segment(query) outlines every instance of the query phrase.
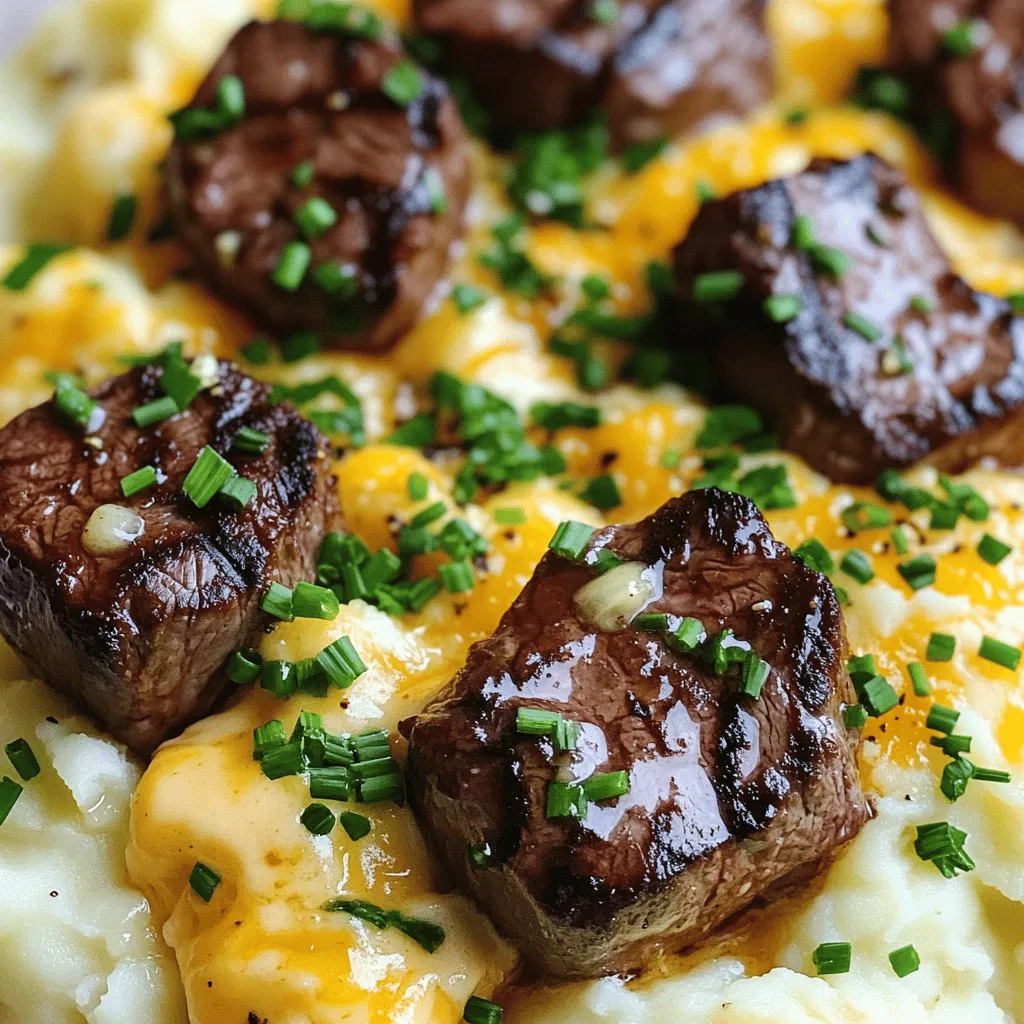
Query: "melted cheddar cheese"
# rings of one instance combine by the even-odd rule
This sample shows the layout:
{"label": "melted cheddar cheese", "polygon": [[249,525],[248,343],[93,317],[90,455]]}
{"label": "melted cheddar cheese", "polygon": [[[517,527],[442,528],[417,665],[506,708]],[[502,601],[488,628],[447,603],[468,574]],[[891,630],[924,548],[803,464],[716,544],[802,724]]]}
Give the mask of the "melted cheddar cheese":
{"label": "melted cheddar cheese", "polygon": [[[502,292],[474,257],[505,208],[501,183],[505,163],[474,144],[478,179],[465,255],[450,277],[486,286],[491,298],[467,316],[444,300],[385,358],[336,353],[256,368],[257,375],[294,384],[335,372],[349,382],[362,402],[370,443],[339,458],[335,467],[346,525],[372,548],[395,544],[390,523],[440,499],[451,505],[452,468],[381,440],[395,426],[395,400],[442,368],[494,389],[523,410],[535,399],[594,401],[604,412],[599,428],[561,430],[553,439],[576,476],[612,472],[623,500],[607,519],[548,479],[518,484],[460,513],[491,541],[485,568],[471,594],[440,594],[418,614],[395,620],[358,601],[343,607],[337,620],[281,623],[263,641],[265,658],[312,657],[338,636],[349,635],[369,669],[349,690],[279,702],[255,688],[159,750],[135,792],[128,863],[133,880],[150,899],[178,961],[193,1023],[246,1021],[456,1022],[470,993],[488,996],[515,977],[516,956],[466,898],[449,891],[407,808],[361,804],[373,831],[356,844],[338,828],[328,837],[312,837],[298,821],[310,798],[301,778],[266,780],[252,754],[252,729],[276,717],[289,729],[301,709],[320,712],[332,733],[395,726],[430,700],[461,665],[469,645],[488,635],[529,578],[559,520],[570,518],[597,523],[639,519],[685,488],[700,474],[693,441],[706,409],[674,385],[646,391],[619,384],[593,397],[579,394],[570,363],[546,350],[553,309]],[[607,231],[581,233],[559,223],[543,222],[528,232],[528,252],[572,296],[585,274],[606,274],[623,313],[645,308],[644,267],[667,257],[695,214],[698,182],[724,193],[798,170],[814,155],[846,157],[871,149],[902,168],[924,195],[927,214],[957,269],[975,285],[999,292],[1024,288],[1023,239],[1010,228],[973,214],[942,190],[926,153],[905,130],[881,116],[838,106],[858,65],[881,60],[887,27],[882,0],[775,0],[769,17],[779,60],[779,101],[747,122],[677,145],[633,177],[604,171],[589,186],[588,205]],[[204,66],[184,60],[179,68],[95,89],[66,119],[56,138],[47,180],[48,207],[36,231],[94,246],[59,260],[22,295],[0,294],[0,418],[48,397],[45,370],[72,369],[95,381],[116,370],[116,358],[182,338],[188,351],[233,355],[253,331],[250,324],[194,284],[172,276],[182,259],[171,244],[102,246],[104,215],[116,193],[131,189],[151,220],[158,208],[156,164],[170,139],[164,114],[191,95]],[[1007,763],[1024,761],[1024,698],[1018,676],[976,656],[983,633],[1019,646],[1024,637],[1024,484],[1011,475],[979,470],[968,478],[993,506],[990,521],[936,533],[915,513],[893,510],[920,531],[920,550],[941,553],[935,587],[913,594],[899,575],[888,529],[849,536],[840,514],[854,500],[880,500],[866,490],[832,486],[789,455],[774,452],[745,461],[786,463],[799,504],[767,515],[776,536],[792,546],[817,536],[837,558],[853,546],[870,554],[876,577],[865,587],[837,572],[835,579],[851,596],[846,612],[851,648],[874,653],[880,669],[905,697],[901,706],[865,729],[864,782],[875,789],[885,785],[879,765],[937,770],[942,763],[922,724],[930,700],[913,696],[904,673],[908,660],[921,660],[931,631],[953,632],[958,641],[953,661],[927,665],[935,699],[970,706],[989,723]],[[702,959],[725,949],[755,975],[776,967],[796,911],[787,901],[741,925]],[[366,900],[442,923],[448,938],[432,956],[403,936],[318,908],[338,895]],[[188,886],[195,862],[213,865],[224,880],[207,905]],[[974,549],[983,531],[1015,545],[1013,555],[993,568]],[[509,505],[525,510],[524,526],[498,527],[492,511]],[[410,500],[406,484],[413,471],[426,475],[431,491],[422,503]],[[794,102],[814,106],[804,123],[789,126],[781,111]],[[652,977],[688,971],[692,958],[667,958]],[[522,991],[514,1019],[531,1020],[530,991]],[[396,0],[377,5],[401,21],[407,4]],[[667,448],[683,452],[675,469],[662,464]],[[934,488],[934,474],[921,470],[918,481]],[[266,15],[268,2],[248,7]]]}

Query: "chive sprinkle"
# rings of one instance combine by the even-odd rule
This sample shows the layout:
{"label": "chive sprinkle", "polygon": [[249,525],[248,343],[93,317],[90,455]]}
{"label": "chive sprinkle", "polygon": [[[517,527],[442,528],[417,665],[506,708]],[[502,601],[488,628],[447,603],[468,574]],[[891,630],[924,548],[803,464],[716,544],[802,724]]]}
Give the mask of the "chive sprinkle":
{"label": "chive sprinkle", "polygon": [[316,658],[317,662],[334,685],[343,689],[351,685],[353,681],[367,671],[367,667],[360,657],[349,637],[344,636],[327,646]]}
{"label": "chive sprinkle", "polygon": [[120,484],[124,497],[129,498],[156,483],[157,479],[157,472],[153,466],[147,465],[122,478]]}
{"label": "chive sprinkle", "polygon": [[930,695],[931,691],[925,670],[921,663],[914,661],[907,664],[907,670],[915,696],[926,696]]}
{"label": "chive sprinkle", "polygon": [[695,277],[692,287],[692,297],[695,302],[712,302],[728,300],[736,297],[742,289],[745,281],[743,274],[736,270],[722,270],[702,273]]}
{"label": "chive sprinkle", "polygon": [[939,633],[932,633],[927,644],[925,659],[929,661],[950,661],[955,650],[956,640],[952,635]]}
{"label": "chive sprinkle", "polygon": [[866,681],[860,688],[861,699],[869,713],[874,717],[880,717],[898,705],[899,698],[894,688],[882,676],[875,676]]}
{"label": "chive sprinkle", "polygon": [[303,235],[309,240],[315,239],[326,232],[337,223],[338,219],[337,213],[327,200],[319,196],[314,196],[305,201],[295,212],[293,218]]}
{"label": "chive sprinkle", "polygon": [[211,868],[200,862],[196,862],[189,876],[189,883],[194,892],[205,902],[209,903],[214,893],[221,883],[221,876]]}
{"label": "chive sprinkle", "polygon": [[291,172],[290,179],[294,187],[301,189],[307,188],[311,183],[315,174],[315,165],[313,160],[306,160],[297,165]]}
{"label": "chive sprinkle", "polygon": [[845,526],[854,533],[867,530],[889,526],[892,521],[892,515],[889,510],[881,506],[864,502],[856,502],[842,511],[841,517]]}
{"label": "chive sprinkle", "polygon": [[852,260],[848,255],[835,248],[823,246],[815,246],[811,251],[811,257],[816,268],[823,273],[827,273],[836,278],[842,278],[852,265]]}
{"label": "chive sprinkle", "polygon": [[461,315],[466,315],[486,303],[488,294],[485,290],[476,286],[462,283],[453,286],[451,296],[457,310]]}
{"label": "chive sprinkle", "polygon": [[868,583],[875,575],[868,556],[856,548],[846,552],[840,563],[840,569],[845,573],[863,585]]}
{"label": "chive sprinkle", "polygon": [[27,247],[22,258],[9,269],[0,283],[7,289],[13,291],[21,291],[28,287],[32,280],[54,259],[72,250],[73,246],[65,244],[47,243],[35,243]]}
{"label": "chive sprinkle", "polygon": [[1011,782],[1011,776],[1008,771],[1002,770],[983,768],[972,764],[972,779],[985,782],[1005,784]]}
{"label": "chive sprinkle", "polygon": [[406,107],[420,97],[424,88],[424,81],[419,71],[411,61],[403,60],[396,63],[387,73],[381,81],[381,90],[394,102],[400,106]]}
{"label": "chive sprinkle", "polygon": [[821,943],[812,954],[812,961],[819,976],[849,973],[851,964],[852,948],[850,943],[839,942]]}
{"label": "chive sprinkle", "polygon": [[842,317],[844,325],[854,331],[869,342],[875,342],[882,337],[883,332],[874,322],[865,316],[855,311],[849,311]]}
{"label": "chive sprinkle", "polygon": [[37,759],[28,741],[23,738],[19,738],[6,745],[5,750],[9,760],[23,781],[29,781],[37,776],[40,772],[40,767]]}
{"label": "chive sprinkle", "polygon": [[860,704],[846,705],[842,710],[842,714],[844,725],[848,728],[862,728],[867,724],[868,716],[866,709]]}
{"label": "chive sprinkle", "polygon": [[107,239],[112,242],[121,241],[130,234],[135,220],[137,205],[136,197],[131,194],[122,194],[117,196],[113,204],[107,230]]}
{"label": "chive sprinkle", "polygon": [[973,774],[973,765],[969,760],[961,756],[957,757],[944,766],[940,783],[940,789],[944,796],[952,803],[957,801],[965,792]]}
{"label": "chive sprinkle", "polygon": [[782,294],[770,296],[764,300],[763,307],[767,316],[775,323],[787,323],[797,317],[803,309],[802,299],[799,295]]}
{"label": "chive sprinkle", "polygon": [[253,729],[253,759],[260,762],[267,754],[284,746],[286,741],[284,727],[280,720],[275,719]]}
{"label": "chive sprinkle", "polygon": [[172,397],[165,396],[137,407],[133,410],[132,417],[137,426],[142,429],[155,424],[175,415],[180,411]]}
{"label": "chive sprinkle", "polygon": [[235,472],[234,468],[218,453],[211,447],[207,445],[201,451],[182,484],[182,490],[199,509],[205,507]]}
{"label": "chive sprinkle", "polygon": [[604,474],[591,480],[580,496],[586,502],[603,511],[607,511],[618,507],[622,502],[622,497],[614,477],[610,474]]}
{"label": "chive sprinkle", "polygon": [[907,945],[891,952],[888,957],[894,973],[901,978],[917,971],[920,966],[920,957],[913,945]]}
{"label": "chive sprinkle", "polygon": [[249,427],[243,427],[238,431],[233,444],[234,449],[251,454],[262,454],[270,444],[271,439],[269,435]]}
{"label": "chive sprinkle", "polygon": [[336,823],[336,818],[332,811],[323,804],[318,802],[314,802],[307,806],[300,816],[300,821],[310,834],[317,836],[323,836],[329,834],[333,829]]}
{"label": "chive sprinkle", "polygon": [[909,540],[907,536],[907,531],[903,525],[898,525],[891,531],[891,538],[893,546],[897,554],[902,555],[909,553]]}
{"label": "chive sprinkle", "polygon": [[828,575],[834,571],[835,565],[833,558],[823,543],[816,538],[810,538],[797,547],[793,552],[794,557],[810,568],[824,575]]}
{"label": "chive sprinkle", "polygon": [[981,642],[978,654],[982,658],[1014,672],[1018,668],[1021,657],[1021,651],[1017,648],[985,635]]}
{"label": "chive sprinkle", "polygon": [[805,215],[798,215],[793,219],[792,230],[792,243],[797,250],[808,251],[816,245],[816,239],[813,224],[810,218]]}
{"label": "chive sprinkle", "polygon": [[563,818],[570,817],[578,819],[585,817],[587,800],[582,787],[578,784],[555,781],[549,785],[547,797],[546,814],[547,818]]}
{"label": "chive sprinkle", "polygon": [[503,508],[495,508],[492,513],[495,523],[506,526],[521,525],[527,521],[527,517],[526,513],[522,508],[516,507],[505,507]]}
{"label": "chive sprinkle", "polygon": [[579,560],[596,529],[588,525],[572,520],[560,523],[550,541],[548,545],[549,549],[562,557],[574,561]]}
{"label": "chive sprinkle", "polygon": [[282,289],[291,292],[297,291],[306,275],[311,261],[311,251],[308,245],[302,242],[292,241],[285,245],[277,264],[271,275],[271,281]]}
{"label": "chive sprinkle", "polygon": [[935,583],[936,576],[936,563],[934,558],[927,554],[922,554],[898,564],[897,570],[914,592]]}
{"label": "chive sprinkle", "polygon": [[979,556],[987,563],[993,566],[997,565],[1011,553],[1012,547],[986,533],[979,542],[976,549]]}
{"label": "chive sprinkle", "polygon": [[503,1017],[503,1010],[498,1004],[475,996],[470,996],[465,1005],[462,1019],[469,1024],[501,1024]]}
{"label": "chive sprinkle", "polygon": [[926,721],[926,727],[931,730],[947,734],[952,733],[960,716],[960,712],[937,703],[930,708]]}
{"label": "chive sprinkle", "polygon": [[976,866],[964,848],[967,834],[944,821],[917,826],[917,837],[914,843],[915,852],[920,859],[932,862],[944,877],[949,878],[955,877],[960,871],[971,871]]}
{"label": "chive sprinkle", "polygon": [[371,830],[371,823],[369,819],[357,812],[345,811],[339,814],[338,821],[351,840],[357,841],[368,835]]}
{"label": "chive sprinkle", "polygon": [[429,482],[427,478],[423,473],[417,471],[410,474],[407,483],[407,493],[411,500],[418,501],[425,500],[428,494],[429,488]]}
{"label": "chive sprinkle", "polygon": [[86,431],[92,426],[98,430],[98,425],[93,424],[94,415],[99,407],[99,403],[87,395],[70,375],[60,374],[56,377],[54,401],[61,416],[65,421]]}
{"label": "chive sprinkle", "polygon": [[963,753],[969,753],[972,745],[972,737],[958,734],[950,734],[930,738],[931,745],[941,748],[947,756],[954,758]]}
{"label": "chive sprinkle", "polygon": [[262,610],[281,620],[290,621],[294,618],[293,607],[293,591],[274,580],[268,589],[262,600],[261,605]]}
{"label": "chive sprinkle", "polygon": [[631,788],[627,772],[621,770],[617,771],[593,774],[582,783],[583,793],[587,800],[597,802],[618,797],[627,794]]}

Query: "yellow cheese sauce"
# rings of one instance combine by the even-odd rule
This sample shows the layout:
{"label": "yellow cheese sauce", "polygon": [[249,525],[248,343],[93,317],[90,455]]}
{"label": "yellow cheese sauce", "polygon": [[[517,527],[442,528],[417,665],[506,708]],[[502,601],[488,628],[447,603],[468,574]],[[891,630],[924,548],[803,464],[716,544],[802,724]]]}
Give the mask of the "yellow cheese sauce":
{"label": "yellow cheese sauce", "polygon": [[[882,116],[837,106],[857,66],[882,59],[887,28],[882,0],[776,0],[769,16],[779,62],[779,102],[746,122],[673,147],[635,176],[601,172],[590,186],[589,207],[607,231],[579,232],[556,222],[538,224],[526,235],[529,255],[562,282],[564,301],[529,303],[502,290],[474,258],[503,212],[502,163],[474,143],[479,175],[465,252],[450,277],[484,285],[492,298],[467,316],[444,300],[385,358],[322,353],[289,367],[275,361],[252,372],[291,383],[336,373],[350,383],[362,401],[370,443],[339,458],[334,466],[347,527],[372,548],[395,544],[391,524],[440,499],[449,504],[455,467],[380,441],[394,427],[396,402],[418,394],[438,368],[481,383],[523,407],[534,399],[595,401],[605,414],[599,428],[561,430],[551,439],[579,477],[612,472],[623,500],[606,518],[549,479],[518,484],[460,511],[492,544],[472,593],[436,596],[420,613],[395,620],[358,601],[343,607],[336,622],[301,620],[278,625],[263,641],[264,658],[311,658],[336,637],[349,635],[369,669],[350,689],[278,702],[257,688],[160,749],[135,792],[128,863],[132,879],[150,899],[180,966],[192,1022],[456,1022],[470,993],[488,997],[516,979],[516,956],[466,898],[451,892],[406,807],[353,804],[373,822],[369,836],[354,843],[338,828],[328,837],[312,837],[297,820],[310,799],[302,778],[266,779],[252,756],[252,729],[276,717],[290,730],[300,710],[319,711],[332,733],[395,726],[432,698],[463,663],[469,645],[489,634],[530,576],[559,521],[617,522],[646,516],[701,475],[693,438],[705,415],[702,403],[672,385],[645,392],[623,384],[593,397],[578,393],[571,364],[545,350],[555,309],[570,310],[579,281],[590,272],[609,276],[620,311],[643,310],[648,300],[642,273],[651,259],[666,260],[694,215],[701,181],[721,194],[800,169],[813,155],[848,156],[871,150],[901,167],[925,196],[927,215],[958,270],[975,285],[1001,293],[1024,287],[1024,240],[1008,226],[976,216],[939,188],[928,156],[905,130]],[[250,323],[175,273],[183,261],[172,243],[144,245],[141,237],[115,247],[101,244],[105,214],[117,192],[132,188],[140,197],[141,222],[152,223],[159,207],[156,165],[170,138],[163,114],[188,98],[204,68],[185,66],[158,88],[102,87],[64,123],[46,188],[53,201],[38,230],[94,246],[61,258],[22,295],[0,295],[0,418],[49,397],[45,370],[72,369],[93,382],[118,369],[117,358],[182,339],[188,351],[233,355],[254,331]],[[831,486],[789,455],[773,452],[745,459],[749,465],[785,462],[799,504],[767,514],[776,536],[792,546],[817,536],[838,560],[854,546],[871,556],[875,578],[865,587],[837,570],[833,579],[848,592],[847,623],[852,650],[870,652],[903,699],[900,707],[865,728],[864,776],[870,786],[878,764],[942,767],[923,723],[932,699],[915,697],[906,678],[907,661],[922,660],[930,632],[957,635],[953,661],[927,664],[934,699],[953,705],[964,699],[991,724],[1007,762],[1024,759],[1024,700],[1018,675],[977,657],[984,633],[1018,646],[1024,638],[1024,482],[1009,474],[979,470],[966,477],[992,505],[987,524],[961,519],[954,531],[931,531],[921,514],[890,506],[915,539],[911,551],[941,553],[935,587],[914,594],[899,575],[889,528],[849,535],[841,511],[854,500],[882,501],[869,490]],[[774,967],[796,900],[746,917],[698,958],[727,951],[758,974]],[[402,935],[318,909],[335,895],[366,900],[443,924],[447,940],[433,956]],[[130,123],[130,180],[113,180],[101,196],[78,134]],[[207,906],[188,887],[195,862],[213,865],[224,880]],[[1014,545],[1014,554],[993,568],[974,549],[984,531]],[[692,957],[667,957],[636,987],[692,967]],[[427,499],[413,503],[406,484],[414,471],[431,481]],[[811,105],[805,122],[789,126],[781,114],[791,102]],[[524,525],[499,526],[494,509],[523,508]],[[936,490],[935,473],[920,470],[913,479]],[[377,4],[400,20],[406,4]],[[682,452],[677,467],[663,464],[668,449]]]}

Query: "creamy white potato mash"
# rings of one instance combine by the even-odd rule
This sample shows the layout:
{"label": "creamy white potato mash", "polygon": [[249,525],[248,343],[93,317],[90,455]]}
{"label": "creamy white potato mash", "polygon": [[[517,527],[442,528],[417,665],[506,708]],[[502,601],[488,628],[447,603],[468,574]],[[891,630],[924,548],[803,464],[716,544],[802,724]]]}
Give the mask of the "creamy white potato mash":
{"label": "creamy white potato mash", "polygon": [[[356,845],[340,831],[314,838],[298,822],[309,796],[300,779],[267,780],[252,759],[252,728],[276,716],[290,728],[300,710],[319,711],[332,731],[390,727],[423,705],[461,665],[469,643],[488,635],[531,573],[560,519],[602,522],[599,512],[546,480],[520,484],[463,513],[492,543],[486,576],[470,595],[440,595],[419,614],[393,620],[359,601],[343,607],[337,622],[285,622],[264,639],[264,656],[310,657],[338,636],[349,634],[370,670],[346,694],[275,701],[258,689],[163,747],[148,768],[126,756],[5,654],[0,660],[0,743],[27,738],[43,767],[0,829],[0,1023],[182,1024],[188,1012],[194,1024],[456,1022],[470,993],[500,999],[511,1024],[850,1024],[854,1022],[1005,1024],[1024,1019],[1024,691],[1020,674],[977,657],[985,634],[1020,648],[1024,637],[1024,480],[982,468],[966,478],[992,506],[989,520],[930,535],[925,549],[941,556],[936,583],[910,595],[883,530],[849,537],[841,510],[871,491],[831,485],[789,456],[774,451],[743,460],[786,464],[798,506],[767,515],[778,538],[794,547],[814,535],[838,557],[855,545],[871,553],[876,577],[864,587],[840,573],[851,649],[871,654],[905,702],[866,727],[861,769],[877,815],[811,886],[743,916],[701,950],[662,959],[640,978],[540,985],[516,978],[517,956],[467,898],[449,891],[407,807],[366,805],[374,830]],[[159,163],[171,138],[165,114],[184,103],[235,28],[272,5],[241,0],[66,0],[0,73],[0,274],[32,240],[75,244],[20,293],[0,289],[0,422],[49,397],[48,370],[74,371],[93,383],[119,370],[118,358],[182,340],[188,353],[235,354],[252,327],[195,283],[172,276],[181,258],[170,244],[146,245],[145,235],[161,216]],[[643,266],[666,256],[695,213],[694,183],[705,180],[721,193],[798,169],[814,154],[844,156],[872,149],[901,167],[923,192],[930,221],[956,267],[975,285],[1001,293],[1024,289],[1024,239],[1010,227],[975,215],[939,189],[925,153],[905,131],[879,115],[835,107],[854,69],[883,53],[886,24],[881,0],[774,0],[770,18],[779,60],[780,104],[747,122],[669,149],[638,175],[600,174],[589,198],[609,232],[585,234],[544,222],[529,234],[532,258],[562,279],[568,311],[585,273],[607,273],[623,311],[644,307]],[[465,252],[450,277],[486,286],[489,300],[464,317],[440,294],[426,319],[385,358],[329,354],[252,368],[255,375],[294,382],[336,372],[362,400],[369,444],[338,459],[339,494],[348,525],[373,549],[391,540],[387,517],[421,508],[406,492],[410,472],[423,472],[431,485],[427,501],[450,500],[452,467],[428,462],[418,451],[381,444],[403,403],[440,367],[481,383],[524,410],[537,398],[583,400],[568,362],[547,351],[548,317],[500,288],[471,258],[503,204],[500,162],[476,146],[478,173]],[[692,444],[706,407],[674,385],[645,391],[621,383],[593,399],[605,413],[601,427],[560,431],[557,442],[574,473],[593,473],[610,450],[623,501],[606,521],[639,519],[695,479],[700,461]],[[1012,772],[1009,785],[973,784],[953,806],[938,790],[943,760],[922,726],[930,701],[913,695],[905,672],[936,631],[957,637],[952,661],[926,664],[935,699],[957,709],[977,763]],[[444,924],[447,942],[432,956],[399,936],[317,908],[336,894],[388,903]],[[912,851],[916,825],[945,820],[964,830],[976,869],[947,880]],[[851,943],[850,973],[816,978],[811,954],[821,942]],[[135,230],[125,243],[105,242],[112,203],[127,192],[138,198]],[[216,865],[224,882],[207,906],[187,882],[196,861]],[[980,560],[974,548],[985,531],[1013,546],[997,567]],[[920,971],[897,978],[887,955],[911,943],[921,957]],[[787,126],[779,113],[790,101],[816,105],[806,123]],[[523,508],[527,523],[509,531],[493,522],[494,508]],[[399,20],[407,15],[403,0],[375,5]],[[913,479],[935,490],[935,473],[920,470]]]}

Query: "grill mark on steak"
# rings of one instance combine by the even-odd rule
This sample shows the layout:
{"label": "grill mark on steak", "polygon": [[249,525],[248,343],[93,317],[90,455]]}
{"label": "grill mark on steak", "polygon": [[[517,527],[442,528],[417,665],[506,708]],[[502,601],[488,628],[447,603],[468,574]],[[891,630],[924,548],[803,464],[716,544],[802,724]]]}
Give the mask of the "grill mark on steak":
{"label": "grill mark on steak", "polygon": [[[470,185],[467,148],[459,116],[443,82],[420,68],[423,92],[403,109],[380,89],[384,77],[405,55],[393,38],[375,42],[334,33],[315,33],[294,22],[249,23],[236,34],[195,94],[191,108],[215,108],[220,78],[231,73],[242,79],[247,101],[246,116],[209,139],[173,144],[166,169],[170,210],[179,235],[214,288],[246,309],[260,324],[280,333],[316,329],[333,346],[382,350],[393,344],[416,320],[428,296],[447,268],[451,245],[461,234]],[[287,242],[303,240],[292,216],[312,196],[324,197],[338,214],[338,223],[309,243],[314,257],[305,282],[293,294],[276,286],[270,277]],[[335,302],[311,277],[314,267],[333,259],[355,268],[361,289],[358,298]],[[425,174],[437,173],[447,200],[447,212],[434,212]],[[218,252],[217,239],[229,231],[242,237],[236,256],[228,261]],[[290,177],[295,167],[307,160],[314,162],[314,179],[308,187],[296,187]],[[343,328],[342,320],[362,321]]]}
{"label": "grill mark on steak", "polygon": [[743,116],[768,99],[771,89],[771,52],[764,25],[764,0],[635,0],[621,4],[612,24],[599,24],[591,17],[589,0],[415,0],[414,13],[419,29],[442,37],[450,64],[467,78],[503,128],[545,130],[578,121],[597,105],[606,107],[613,140],[619,146],[704,130],[723,118]]}
{"label": "grill mark on steak", "polygon": [[[856,701],[844,667],[845,637],[837,600],[828,580],[800,563],[774,538],[754,505],[744,497],[712,489],[687,493],[639,523],[612,527],[595,534],[581,563],[571,563],[549,551],[491,638],[472,646],[464,669],[431,705],[401,727],[409,739],[409,798],[433,844],[458,879],[536,967],[557,976],[590,976],[639,968],[657,952],[692,944],[781,879],[821,858],[856,834],[870,812],[858,784],[855,735],[841,723],[841,704]],[[758,700],[739,695],[734,679],[714,675],[697,658],[673,652],[661,637],[632,627],[606,632],[581,618],[573,595],[596,574],[586,560],[605,546],[624,559],[644,561],[659,584],[644,611],[701,618],[710,636],[727,627],[768,662],[772,670]],[[549,738],[517,734],[516,717],[520,706],[558,711],[581,726],[572,771],[578,779],[594,772],[625,770],[631,790],[615,800],[589,804],[583,821],[546,818],[547,789],[561,763]],[[484,844],[495,853],[491,866],[473,868],[466,849]]]}
{"label": "grill mark on steak", "polygon": [[[889,0],[890,32],[889,61],[891,67],[905,77],[912,91],[912,117],[934,141],[934,126],[951,117],[953,131],[941,148],[948,172],[969,203],[994,216],[1011,218],[1024,226],[1024,0]],[[977,22],[977,46],[973,53],[961,56],[948,52],[942,40],[946,31],[965,19]]]}
{"label": "grill mark on steak", "polygon": [[[146,365],[106,382],[93,393],[107,413],[95,449],[61,420],[52,401],[17,416],[0,434],[0,633],[46,681],[87,708],[108,731],[143,754],[209,708],[228,682],[218,668],[233,650],[257,641],[263,624],[259,601],[272,580],[288,585],[312,577],[321,536],[341,519],[323,438],[286,404],[270,404],[269,388],[221,362],[217,389],[200,392],[185,412],[143,430],[134,425],[131,410],[160,394],[160,368]],[[207,443],[257,485],[257,496],[243,509],[217,498],[200,510],[180,490],[185,476]],[[82,532],[95,509],[106,503],[132,508],[146,523],[142,537],[120,552],[92,554],[82,546]],[[122,495],[120,479],[147,464],[158,470],[159,482],[128,499]],[[268,433],[272,442],[262,455],[232,450],[242,426]]]}
{"label": "grill mark on steak", "polygon": [[[900,172],[870,154],[847,162],[815,160],[806,171],[705,204],[674,255],[686,344],[694,343],[711,359],[727,393],[762,410],[775,420],[785,445],[836,481],[869,482],[886,466],[900,467],[923,460],[949,472],[961,471],[982,457],[993,457],[1008,467],[1024,462],[1018,433],[1024,398],[1024,321],[1011,316],[1007,302],[971,289],[952,269],[925,222],[917,197]],[[818,241],[849,256],[852,267],[838,280],[817,269],[812,254],[798,249],[792,238],[796,216],[810,217]],[[738,298],[718,303],[692,301],[694,282],[702,273],[737,269],[745,280]],[[774,323],[763,310],[764,299],[781,295],[799,296],[802,312],[786,323]],[[885,371],[895,338],[901,339],[914,372],[894,375]],[[882,332],[879,341],[870,341],[843,320],[851,312],[863,316]],[[917,295],[933,303],[932,312],[921,313],[910,305]]]}

